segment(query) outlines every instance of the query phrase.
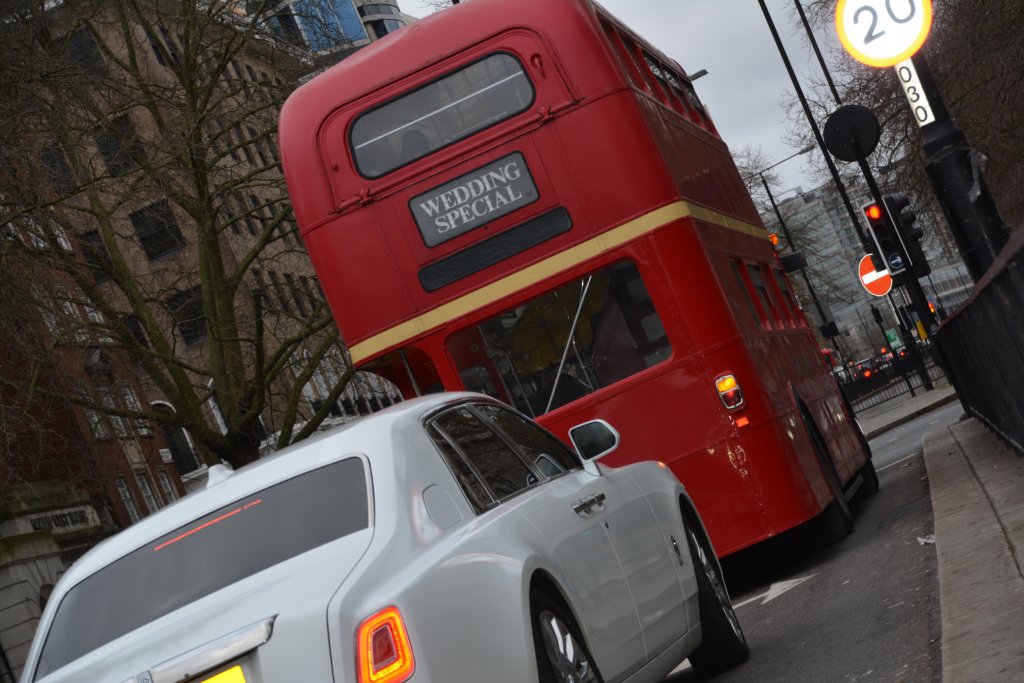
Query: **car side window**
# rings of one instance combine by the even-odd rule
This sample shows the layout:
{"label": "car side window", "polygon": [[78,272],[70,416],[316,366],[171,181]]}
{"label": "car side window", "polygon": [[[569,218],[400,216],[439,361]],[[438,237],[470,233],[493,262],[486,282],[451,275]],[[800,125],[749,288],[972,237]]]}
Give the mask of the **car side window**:
{"label": "car side window", "polygon": [[475,512],[481,512],[492,504],[494,500],[483,484],[477,474],[460,454],[446,436],[434,426],[428,430],[429,435],[441,453],[460,486],[464,492]]}
{"label": "car side window", "polygon": [[483,481],[496,500],[502,500],[512,496],[534,484],[536,477],[517,454],[486,424],[465,406],[443,414],[434,420],[434,424],[458,450]]}
{"label": "car side window", "polygon": [[554,478],[573,470],[581,468],[581,462],[571,450],[546,431],[514,412],[495,405],[480,405],[476,407],[482,415],[494,424],[519,447],[542,476],[548,479]]}

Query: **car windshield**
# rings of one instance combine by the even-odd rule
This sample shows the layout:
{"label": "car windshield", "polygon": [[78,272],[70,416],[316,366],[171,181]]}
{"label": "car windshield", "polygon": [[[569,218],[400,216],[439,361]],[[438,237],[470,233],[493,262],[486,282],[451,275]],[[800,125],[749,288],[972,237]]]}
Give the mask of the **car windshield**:
{"label": "car windshield", "polygon": [[194,601],[288,559],[369,526],[369,496],[363,462],[356,458],[349,458],[280,483],[236,501],[175,530],[122,557],[73,587],[62,599],[46,639],[36,673],[37,679],[105,644]]}

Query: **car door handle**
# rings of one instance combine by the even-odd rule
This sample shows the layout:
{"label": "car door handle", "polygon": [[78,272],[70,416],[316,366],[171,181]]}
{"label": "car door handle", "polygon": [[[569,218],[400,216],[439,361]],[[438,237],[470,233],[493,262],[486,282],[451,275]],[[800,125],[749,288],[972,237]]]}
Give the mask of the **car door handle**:
{"label": "car door handle", "polygon": [[572,507],[573,511],[582,516],[590,512],[593,507],[598,506],[603,506],[606,496],[606,495],[602,493],[594,496],[577,501]]}

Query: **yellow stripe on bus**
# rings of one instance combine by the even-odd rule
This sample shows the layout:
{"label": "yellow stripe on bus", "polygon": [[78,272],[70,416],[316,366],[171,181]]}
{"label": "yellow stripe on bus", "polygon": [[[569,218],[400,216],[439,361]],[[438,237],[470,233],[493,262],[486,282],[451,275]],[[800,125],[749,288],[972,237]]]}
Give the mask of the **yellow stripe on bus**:
{"label": "yellow stripe on bus", "polygon": [[414,318],[388,329],[350,347],[350,353],[353,363],[358,363],[388,348],[395,346],[479,308],[529,287],[549,277],[649,233],[675,220],[691,217],[752,236],[767,239],[768,235],[765,229],[730,217],[709,209],[683,201],[678,201],[657,209],[481,288],[473,291]]}

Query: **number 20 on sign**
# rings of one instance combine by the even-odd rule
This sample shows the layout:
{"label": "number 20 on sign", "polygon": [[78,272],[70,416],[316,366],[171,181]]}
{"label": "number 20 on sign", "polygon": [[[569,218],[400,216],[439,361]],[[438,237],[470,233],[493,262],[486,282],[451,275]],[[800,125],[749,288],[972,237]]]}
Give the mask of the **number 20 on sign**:
{"label": "number 20 on sign", "polygon": [[839,0],[836,11],[836,29],[841,42],[849,54],[862,63],[876,67],[887,67],[896,65],[914,55],[927,38],[931,26],[933,13],[931,0]]}

